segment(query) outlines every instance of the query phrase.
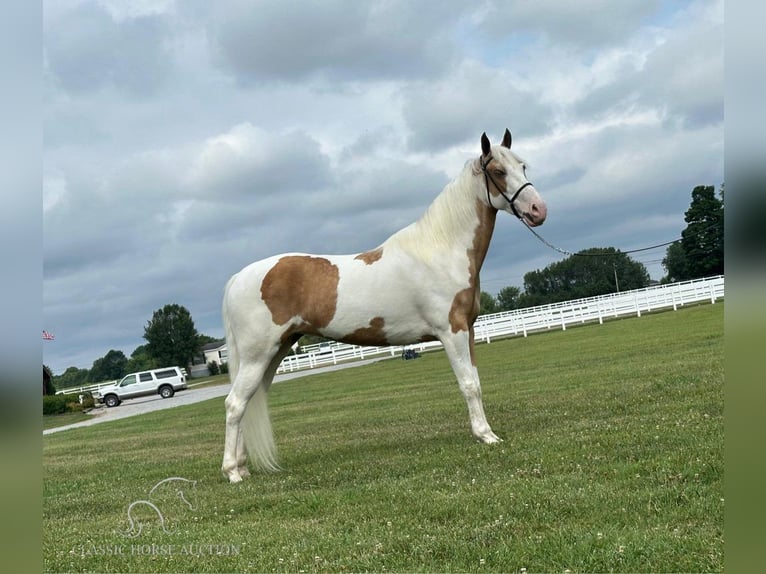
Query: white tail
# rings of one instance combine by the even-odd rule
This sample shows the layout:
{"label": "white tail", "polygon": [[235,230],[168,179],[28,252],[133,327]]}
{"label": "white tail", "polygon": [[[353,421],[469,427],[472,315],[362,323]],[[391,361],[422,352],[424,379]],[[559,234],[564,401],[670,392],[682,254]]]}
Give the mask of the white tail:
{"label": "white tail", "polygon": [[261,384],[249,401],[244,414],[241,425],[244,443],[251,460],[256,467],[266,471],[277,471],[281,468],[277,465],[276,449],[268,409],[267,397],[268,393]]}

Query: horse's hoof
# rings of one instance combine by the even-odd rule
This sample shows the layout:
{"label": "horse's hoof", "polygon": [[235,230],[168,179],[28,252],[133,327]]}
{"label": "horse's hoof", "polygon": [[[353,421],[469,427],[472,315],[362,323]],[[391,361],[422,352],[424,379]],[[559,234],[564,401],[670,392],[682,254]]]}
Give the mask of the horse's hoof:
{"label": "horse's hoof", "polygon": [[502,439],[497,436],[492,432],[490,431],[482,435],[477,437],[479,441],[485,444],[496,444],[502,442]]}
{"label": "horse's hoof", "polygon": [[238,471],[241,477],[241,478],[245,478],[251,476],[251,474],[249,470],[246,466],[240,466],[239,468],[238,466]]}
{"label": "horse's hoof", "polygon": [[222,468],[222,473],[224,478],[228,479],[230,483],[235,484],[233,483],[238,483],[242,481],[242,476],[237,469],[231,470],[223,470]]}

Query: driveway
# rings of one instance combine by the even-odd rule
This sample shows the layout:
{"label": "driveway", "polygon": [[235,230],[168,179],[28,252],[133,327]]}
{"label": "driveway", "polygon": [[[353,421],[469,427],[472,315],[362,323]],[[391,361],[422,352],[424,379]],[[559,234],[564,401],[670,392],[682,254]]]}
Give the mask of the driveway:
{"label": "driveway", "polygon": [[[163,399],[157,395],[127,400],[117,407],[109,408],[103,407],[92,410],[92,417],[88,420],[43,430],[44,435],[120,419],[159,410],[167,409],[220,397],[227,396],[231,384],[224,384],[194,389],[194,383],[190,383],[189,389],[176,393],[171,399]],[[292,373],[287,373],[275,376],[274,383],[309,376],[320,373],[359,366],[389,359],[391,357],[378,357],[371,359],[351,362]]]}

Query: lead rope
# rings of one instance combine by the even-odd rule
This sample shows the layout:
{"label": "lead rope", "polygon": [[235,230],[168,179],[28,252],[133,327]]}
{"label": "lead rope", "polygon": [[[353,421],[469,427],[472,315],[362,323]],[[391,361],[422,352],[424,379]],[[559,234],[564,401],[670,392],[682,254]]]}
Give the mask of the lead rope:
{"label": "lead rope", "polygon": [[[641,252],[659,248],[673,244],[682,240],[682,238],[678,238],[671,241],[661,243],[651,246],[624,251],[618,250],[614,253],[576,253],[557,247],[549,242],[541,236],[531,227],[527,224],[525,220],[519,219],[531,233],[539,240],[548,247],[564,255],[584,257],[604,257],[615,256],[619,253],[626,254]],[[716,225],[710,225],[702,231],[706,231]]]}

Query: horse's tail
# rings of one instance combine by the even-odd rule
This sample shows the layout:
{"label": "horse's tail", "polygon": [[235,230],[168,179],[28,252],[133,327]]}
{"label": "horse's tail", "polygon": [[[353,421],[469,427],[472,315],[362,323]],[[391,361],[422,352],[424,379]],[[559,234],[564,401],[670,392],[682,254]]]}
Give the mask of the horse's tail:
{"label": "horse's tail", "polygon": [[277,462],[276,450],[267,403],[267,390],[260,384],[255,393],[248,402],[241,424],[244,442],[251,460],[256,467],[269,472],[281,470]]}
{"label": "horse's tail", "polygon": [[[251,460],[256,467],[266,471],[276,471],[280,469],[277,463],[276,448],[268,410],[267,397],[267,389],[263,384],[259,384],[255,392],[248,402],[240,425],[245,446]],[[228,352],[229,375],[232,385],[237,384],[237,376],[241,366],[235,333],[232,327],[228,309],[229,291],[235,276],[226,284],[222,314]]]}

